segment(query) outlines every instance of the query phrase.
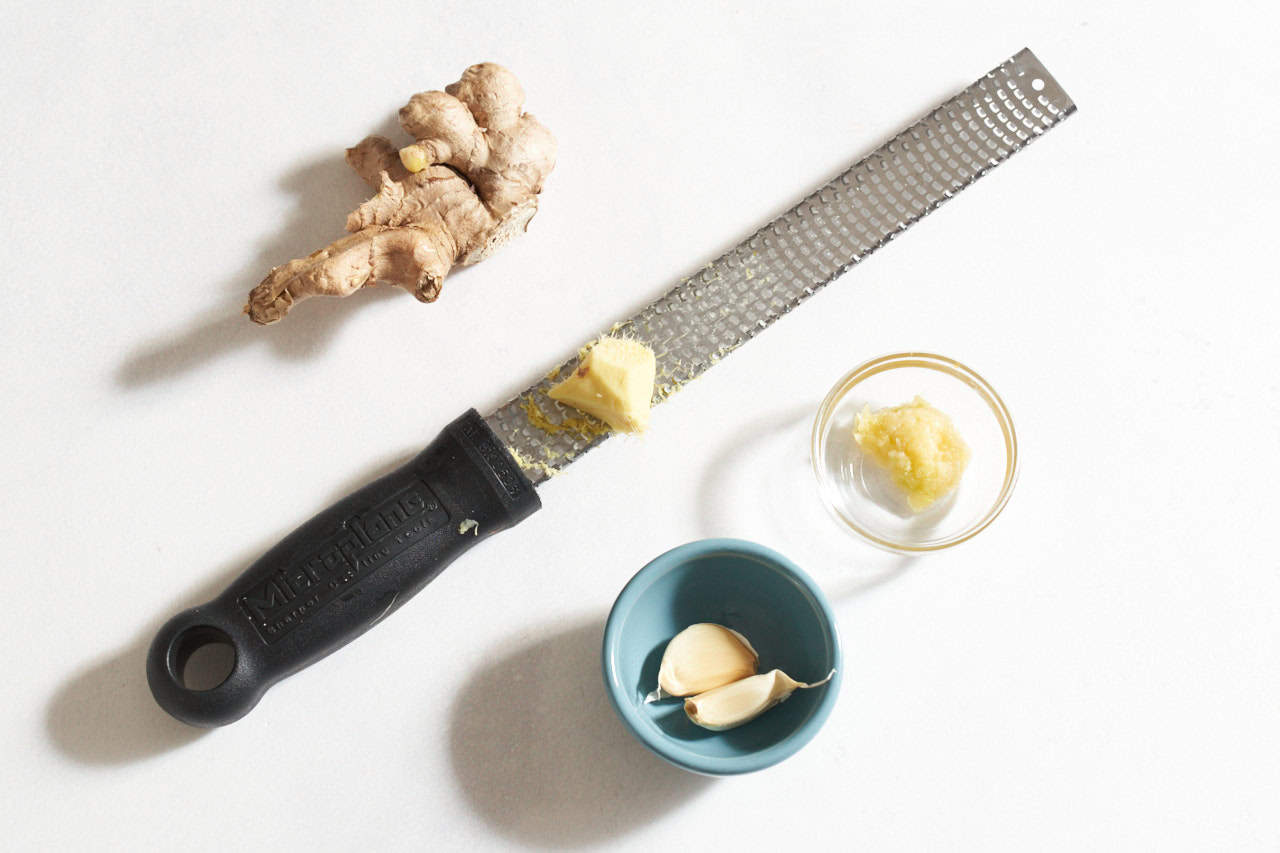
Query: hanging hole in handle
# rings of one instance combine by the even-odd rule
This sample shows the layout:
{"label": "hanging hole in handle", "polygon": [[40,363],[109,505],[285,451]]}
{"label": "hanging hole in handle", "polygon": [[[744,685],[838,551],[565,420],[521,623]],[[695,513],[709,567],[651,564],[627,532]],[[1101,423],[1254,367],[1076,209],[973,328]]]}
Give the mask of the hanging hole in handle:
{"label": "hanging hole in handle", "polygon": [[1039,78],[1034,78],[1031,82],[1031,87],[1033,90],[1038,92],[1041,91],[1045,88],[1045,83],[1043,79]]}
{"label": "hanging hole in handle", "polygon": [[214,689],[224,683],[234,670],[237,657],[235,647],[230,637],[224,632],[211,626],[197,626],[185,630],[174,642],[170,651],[170,669],[176,680],[188,690],[197,691],[206,691]]}

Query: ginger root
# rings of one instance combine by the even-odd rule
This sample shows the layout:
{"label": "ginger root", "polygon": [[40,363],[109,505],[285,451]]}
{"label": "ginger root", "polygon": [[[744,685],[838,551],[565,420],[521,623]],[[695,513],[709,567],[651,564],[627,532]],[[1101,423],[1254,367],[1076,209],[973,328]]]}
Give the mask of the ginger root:
{"label": "ginger root", "polygon": [[380,281],[402,287],[423,302],[435,301],[451,268],[481,261],[526,228],[537,209],[537,197],[555,162],[556,144],[553,135],[530,114],[522,112],[524,93],[514,74],[495,63],[469,66],[458,81],[439,91],[419,92],[399,112],[400,125],[416,142],[399,150],[386,137],[370,136],[346,152],[347,163],[377,193],[348,216],[345,229],[352,233],[309,255],[274,268],[250,294],[245,311],[254,322],[265,325],[280,321],[295,303],[314,295],[345,296]]}

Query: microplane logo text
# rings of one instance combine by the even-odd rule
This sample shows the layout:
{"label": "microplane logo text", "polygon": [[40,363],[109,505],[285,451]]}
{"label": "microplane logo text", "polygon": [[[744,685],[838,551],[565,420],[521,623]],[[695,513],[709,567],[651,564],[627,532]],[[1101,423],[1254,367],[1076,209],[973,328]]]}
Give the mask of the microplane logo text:
{"label": "microplane logo text", "polygon": [[354,582],[367,576],[382,563],[446,522],[450,517],[424,483],[415,481],[379,505],[342,522],[335,533],[305,560],[277,572],[242,595],[238,601],[263,639],[270,643],[278,639]]}

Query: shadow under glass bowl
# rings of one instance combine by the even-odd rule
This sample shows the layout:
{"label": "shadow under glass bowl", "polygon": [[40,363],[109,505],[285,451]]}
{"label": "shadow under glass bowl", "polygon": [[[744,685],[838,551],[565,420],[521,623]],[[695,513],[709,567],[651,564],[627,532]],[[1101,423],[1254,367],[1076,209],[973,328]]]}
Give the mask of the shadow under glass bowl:
{"label": "shadow under glass bowl", "polygon": [[[938,551],[968,540],[990,525],[1007,504],[1018,477],[1017,439],[1012,419],[1002,399],[985,379],[964,364],[937,354],[909,352],[882,356],[857,366],[838,381],[824,399],[814,419],[811,440],[811,459],[822,502],[844,530],[871,544],[895,553],[912,554]],[[957,489],[922,512],[913,512],[887,474],[862,453],[853,437],[855,417],[866,406],[876,409],[908,402],[918,395],[949,416],[970,450],[970,460]]]}

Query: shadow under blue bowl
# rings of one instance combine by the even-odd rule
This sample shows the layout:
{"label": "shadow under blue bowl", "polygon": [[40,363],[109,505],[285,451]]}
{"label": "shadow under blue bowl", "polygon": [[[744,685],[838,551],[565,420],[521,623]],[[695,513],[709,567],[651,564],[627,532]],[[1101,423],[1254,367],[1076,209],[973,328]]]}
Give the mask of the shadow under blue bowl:
{"label": "shadow under blue bowl", "polygon": [[[603,651],[603,674],[609,696],[624,725],[651,751],[685,770],[711,775],[730,775],[757,771],[789,757],[812,739],[834,707],[842,679],[843,660],[832,611],[820,588],[790,560],[763,545],[737,539],[710,539],[684,544],[656,558],[638,572],[620,593],[606,623]],[[778,668],[799,681],[816,682],[835,669],[835,676],[824,687],[796,691],[786,702],[739,728],[714,733],[689,722],[680,699],[644,704],[644,696],[656,687],[659,666],[666,644],[676,633],[696,622],[713,622],[735,629],[747,637],[760,655],[759,672]]]}

